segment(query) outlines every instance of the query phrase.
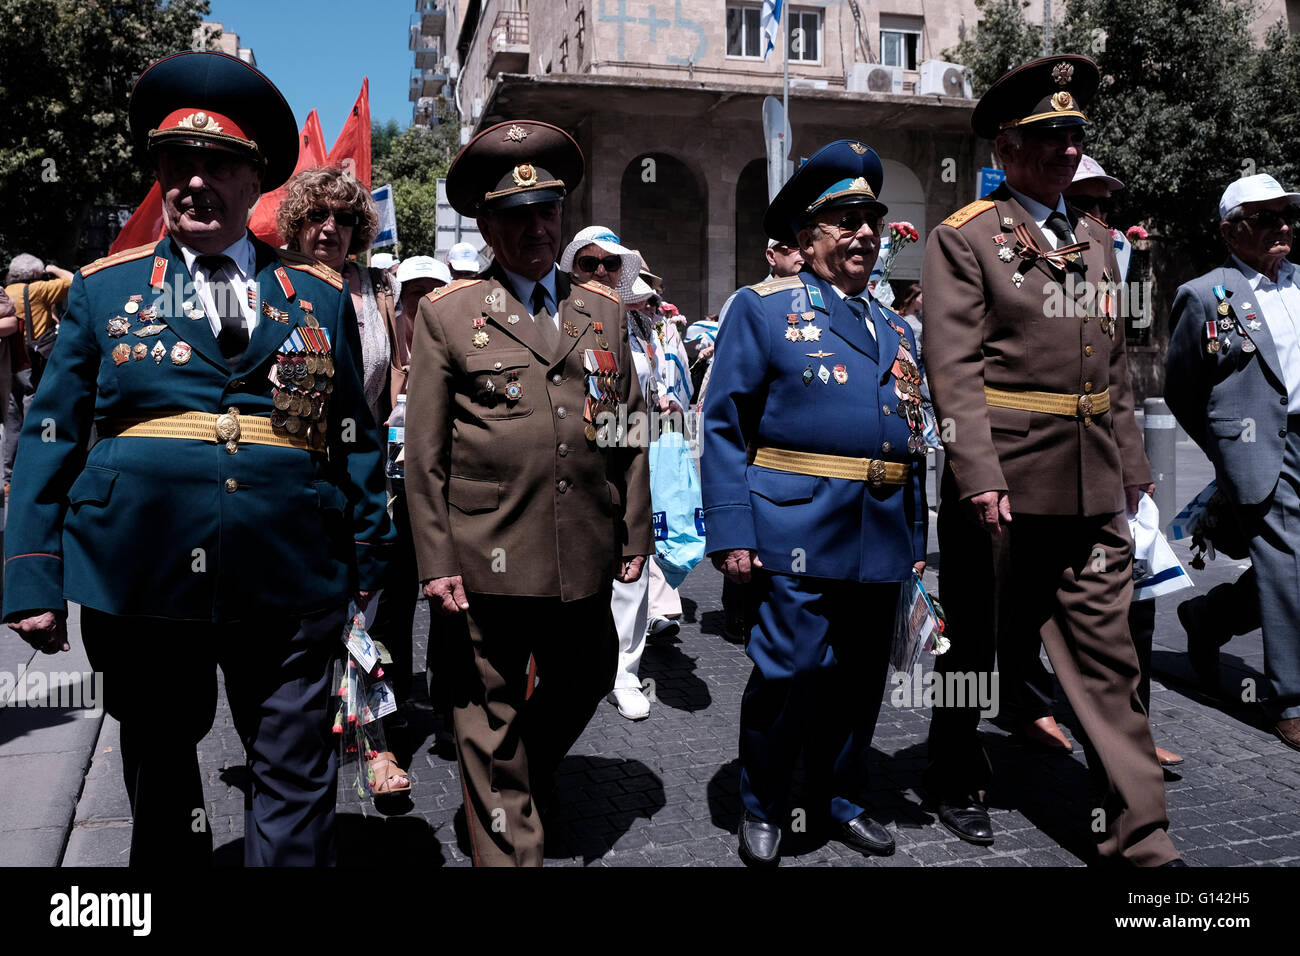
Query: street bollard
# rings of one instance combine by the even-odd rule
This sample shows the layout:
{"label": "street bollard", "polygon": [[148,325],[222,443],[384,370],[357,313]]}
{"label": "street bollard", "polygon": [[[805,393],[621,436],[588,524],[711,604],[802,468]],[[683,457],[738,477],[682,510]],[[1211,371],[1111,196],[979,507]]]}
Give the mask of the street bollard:
{"label": "street bollard", "polygon": [[1154,500],[1159,512],[1162,531],[1166,530],[1169,523],[1177,513],[1176,468],[1176,453],[1177,423],[1163,398],[1149,398],[1144,401],[1144,445],[1156,487]]}

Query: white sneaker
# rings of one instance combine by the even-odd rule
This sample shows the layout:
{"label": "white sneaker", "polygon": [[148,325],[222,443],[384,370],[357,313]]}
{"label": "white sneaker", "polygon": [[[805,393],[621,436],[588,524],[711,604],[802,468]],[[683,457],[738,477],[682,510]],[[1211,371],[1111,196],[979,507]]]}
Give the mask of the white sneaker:
{"label": "white sneaker", "polygon": [[679,633],[680,625],[678,621],[662,617],[655,617],[650,620],[647,629],[647,636],[656,639],[673,637]]}
{"label": "white sneaker", "polygon": [[643,720],[649,716],[650,703],[638,687],[627,687],[625,688],[615,688],[609,695],[609,700],[615,704],[620,715],[629,720]]}

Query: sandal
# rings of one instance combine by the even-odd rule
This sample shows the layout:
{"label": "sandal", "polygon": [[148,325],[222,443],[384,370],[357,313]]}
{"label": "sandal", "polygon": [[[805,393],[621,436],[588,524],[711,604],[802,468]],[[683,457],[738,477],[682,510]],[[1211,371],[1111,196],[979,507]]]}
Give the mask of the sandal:
{"label": "sandal", "polygon": [[[372,790],[373,796],[383,796],[411,791],[410,776],[398,765],[394,754],[388,750],[379,753],[369,761],[369,768],[374,780]],[[401,784],[396,784],[399,779]]]}

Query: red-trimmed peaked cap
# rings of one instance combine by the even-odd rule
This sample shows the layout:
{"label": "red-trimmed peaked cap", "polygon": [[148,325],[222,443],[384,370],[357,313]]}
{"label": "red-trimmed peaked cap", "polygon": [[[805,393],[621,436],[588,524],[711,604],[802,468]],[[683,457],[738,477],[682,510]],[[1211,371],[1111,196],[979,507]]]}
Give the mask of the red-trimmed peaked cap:
{"label": "red-trimmed peaked cap", "polygon": [[275,85],[257,69],[235,57],[215,51],[187,51],[168,56],[150,65],[136,82],[129,104],[129,120],[136,147],[147,152],[165,145],[181,145],[219,149],[240,155],[264,166],[262,186],[264,192],[280,186],[292,175],[298,158],[298,127],[291,109]]}

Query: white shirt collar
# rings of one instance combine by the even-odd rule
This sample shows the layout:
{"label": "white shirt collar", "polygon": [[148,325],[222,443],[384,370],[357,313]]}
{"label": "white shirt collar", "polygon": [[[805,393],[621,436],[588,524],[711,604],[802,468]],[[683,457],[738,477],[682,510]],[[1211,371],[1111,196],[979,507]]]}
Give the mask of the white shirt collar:
{"label": "white shirt collar", "polygon": [[[252,277],[255,271],[255,258],[253,246],[246,231],[241,237],[221,252],[232,260],[239,274],[239,278],[246,281]],[[201,254],[178,240],[175,240],[182,253],[187,269],[193,278],[196,260]]]}
{"label": "white shirt collar", "polygon": [[1052,212],[1059,212],[1068,218],[1064,197],[1059,195],[1055,208],[1049,207],[1015,189],[1008,184],[1007,188],[1030,216],[1034,219],[1041,229]]}
{"label": "white shirt collar", "polygon": [[546,289],[550,297],[550,301],[558,306],[558,296],[556,290],[556,267],[553,265],[547,274],[541,280],[533,280],[515,273],[502,266],[502,270],[509,279],[519,301],[527,307],[531,308],[532,293],[535,285],[540,284]]}
{"label": "white shirt collar", "polygon": [[1278,281],[1275,283],[1266,276],[1247,264],[1233,253],[1230,258],[1247,279],[1253,289],[1258,290],[1262,283],[1278,286],[1291,282],[1293,278],[1294,264],[1284,259],[1280,264],[1278,270]]}

